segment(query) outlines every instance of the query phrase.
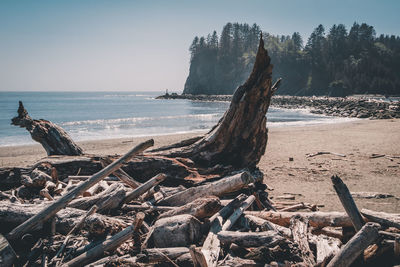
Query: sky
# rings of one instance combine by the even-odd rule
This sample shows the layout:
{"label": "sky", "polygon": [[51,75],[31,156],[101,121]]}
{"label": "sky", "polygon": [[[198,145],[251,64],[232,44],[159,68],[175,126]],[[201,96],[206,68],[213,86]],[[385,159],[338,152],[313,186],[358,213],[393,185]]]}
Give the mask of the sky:
{"label": "sky", "polygon": [[394,0],[373,1],[369,0],[249,0],[245,1],[205,0],[147,0],[139,1],[107,0],[58,1],[29,0],[0,0],[0,91],[159,91],[182,92],[189,71],[190,57],[188,49],[195,36],[205,36],[215,30],[219,35],[226,22],[235,22],[261,25],[262,30],[272,34],[289,35],[299,31],[305,41],[316,26],[323,24],[327,30],[334,24],[344,23],[349,30],[354,21],[374,26],[377,33],[400,35],[400,1]]}

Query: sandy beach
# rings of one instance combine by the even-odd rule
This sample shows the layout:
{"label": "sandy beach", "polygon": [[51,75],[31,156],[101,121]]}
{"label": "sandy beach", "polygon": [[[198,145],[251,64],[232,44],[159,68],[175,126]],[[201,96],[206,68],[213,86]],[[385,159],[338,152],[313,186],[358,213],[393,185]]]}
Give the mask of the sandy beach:
{"label": "sandy beach", "polygon": [[[400,198],[400,118],[390,120],[361,120],[353,122],[319,125],[303,127],[293,127],[271,128],[266,152],[259,164],[259,168],[265,173],[265,182],[275,190],[270,191],[271,198],[287,193],[296,194],[296,200],[310,203],[324,205],[320,210],[342,210],[342,207],[331,185],[330,176],[335,175],[340,176],[352,192],[375,192],[391,194]],[[0,166],[24,166],[32,164],[39,159],[46,156],[44,149],[39,145],[31,145],[27,146],[0,147]],[[149,137],[115,139],[95,141],[79,142],[87,154],[123,154],[136,144],[149,138]],[[400,199],[393,198],[375,199],[365,199],[355,198],[356,202],[360,208],[367,208],[379,211],[394,212],[400,213]],[[180,134],[150,137],[155,139],[156,146],[162,146],[196,135],[197,134]],[[346,155],[346,157],[341,157],[330,154],[309,157],[305,154],[320,152],[318,151],[327,151]],[[373,153],[386,155],[385,157],[369,158]],[[294,161],[289,161],[290,156]]]}

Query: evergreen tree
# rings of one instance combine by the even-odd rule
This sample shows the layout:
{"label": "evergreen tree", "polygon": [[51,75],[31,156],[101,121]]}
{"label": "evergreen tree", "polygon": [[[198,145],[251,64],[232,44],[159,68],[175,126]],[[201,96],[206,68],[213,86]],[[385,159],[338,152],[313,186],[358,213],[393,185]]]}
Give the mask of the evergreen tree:
{"label": "evergreen tree", "polygon": [[[333,25],[325,36],[325,29],[321,24],[312,32],[304,48],[302,38],[298,32],[294,32],[291,36],[276,36],[263,32],[264,43],[274,65],[273,77],[283,77],[284,81],[278,93],[296,95],[320,95],[343,96],[357,93],[374,93],[394,95],[400,95],[400,37],[380,34],[378,38],[373,27],[364,23],[360,24],[354,23],[348,32],[343,24]],[[185,84],[184,93],[201,94],[232,94],[236,87],[245,81],[251,71],[254,62],[261,30],[257,24],[252,25],[235,23],[227,23],[223,28],[219,39],[216,31],[206,37],[195,37],[189,48],[191,56],[189,75]]]}

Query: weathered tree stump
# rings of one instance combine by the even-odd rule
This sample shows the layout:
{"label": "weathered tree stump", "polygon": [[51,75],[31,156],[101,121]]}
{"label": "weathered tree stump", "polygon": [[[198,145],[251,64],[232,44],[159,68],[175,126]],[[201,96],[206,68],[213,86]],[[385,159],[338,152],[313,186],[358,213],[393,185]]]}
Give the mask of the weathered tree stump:
{"label": "weathered tree stump", "polygon": [[49,121],[41,119],[39,120],[34,120],[29,116],[27,111],[24,107],[22,101],[19,101],[18,116],[12,119],[12,125],[19,126],[28,130],[31,135],[32,139],[40,143],[46,151],[48,155],[66,155],[75,156],[82,155],[83,153],[82,149],[76,144],[62,128],[55,124]]}
{"label": "weathered tree stump", "polygon": [[264,153],[266,148],[268,134],[267,133],[266,123],[267,119],[265,115],[268,110],[273,93],[277,90],[280,80],[274,85],[272,85],[272,70],[273,66],[270,62],[270,58],[264,46],[263,40],[261,37],[254,66],[251,75],[243,85],[238,87],[234,94],[229,108],[216,126],[207,134],[202,138],[192,144],[185,146],[185,142],[180,142],[181,147],[172,145],[167,148],[175,147],[159,153],[169,157],[180,157],[189,158],[195,162],[207,166],[214,166],[218,164],[234,166],[236,168],[255,167]]}

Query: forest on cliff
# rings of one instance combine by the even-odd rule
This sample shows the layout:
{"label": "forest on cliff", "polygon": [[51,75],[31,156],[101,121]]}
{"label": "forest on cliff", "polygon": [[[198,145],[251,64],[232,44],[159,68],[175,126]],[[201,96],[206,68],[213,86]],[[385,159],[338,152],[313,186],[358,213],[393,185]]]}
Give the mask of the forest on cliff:
{"label": "forest on cliff", "polygon": [[185,83],[184,94],[232,94],[237,87],[245,81],[253,66],[261,32],[273,66],[273,78],[283,77],[283,82],[278,94],[293,95],[314,95],[345,96],[355,94],[371,94],[400,95],[400,36],[377,35],[373,27],[365,23],[359,24],[355,22],[348,31],[344,24],[333,25],[327,32],[322,24],[316,27],[304,45],[300,32],[295,32],[291,35],[272,35],[263,31],[257,24],[226,23],[219,37],[216,31],[206,37],[195,37],[189,49],[191,55],[189,75]]}

